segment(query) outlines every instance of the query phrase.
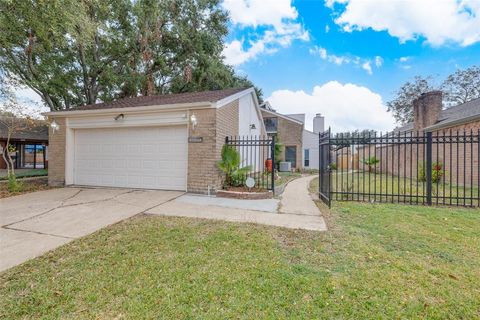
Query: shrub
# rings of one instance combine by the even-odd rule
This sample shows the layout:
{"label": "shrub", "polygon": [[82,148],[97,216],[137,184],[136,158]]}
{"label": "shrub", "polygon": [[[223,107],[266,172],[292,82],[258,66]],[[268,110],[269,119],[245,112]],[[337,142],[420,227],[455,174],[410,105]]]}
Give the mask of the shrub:
{"label": "shrub", "polygon": [[[432,183],[437,183],[441,182],[442,178],[444,177],[445,173],[443,169],[443,164],[440,162],[435,162],[433,163],[432,164]],[[427,181],[425,164],[423,163],[419,165],[418,174],[418,179],[423,182]]]}
{"label": "shrub", "polygon": [[363,164],[368,166],[369,172],[372,172],[375,167],[381,161],[374,156],[373,156],[366,159],[362,159],[361,161]]}
{"label": "shrub", "polygon": [[222,160],[217,163],[218,168],[225,174],[224,186],[243,186],[245,182],[247,174],[251,169],[252,166],[240,167],[240,155],[238,151],[233,147],[224,144],[221,155]]}
{"label": "shrub", "polygon": [[8,176],[8,182],[7,187],[9,192],[21,192],[23,189],[23,185],[19,182],[17,180],[15,174],[10,173]]}

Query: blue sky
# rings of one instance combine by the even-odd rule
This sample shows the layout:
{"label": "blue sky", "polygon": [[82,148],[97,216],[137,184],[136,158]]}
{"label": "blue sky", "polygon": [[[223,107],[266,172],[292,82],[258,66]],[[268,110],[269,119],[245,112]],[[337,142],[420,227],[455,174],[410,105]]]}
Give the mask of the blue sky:
{"label": "blue sky", "polygon": [[328,124],[340,131],[374,127],[380,130],[387,130],[394,126],[391,116],[385,112],[385,104],[399,86],[416,75],[431,75],[437,78],[438,84],[447,75],[459,68],[464,68],[480,63],[480,0],[411,0],[330,0],[326,2],[319,0],[224,0],[223,7],[230,11],[232,21],[225,51],[226,61],[234,65],[237,72],[245,74],[264,91],[264,96],[282,113],[307,113],[307,128],[315,112],[326,114]]}

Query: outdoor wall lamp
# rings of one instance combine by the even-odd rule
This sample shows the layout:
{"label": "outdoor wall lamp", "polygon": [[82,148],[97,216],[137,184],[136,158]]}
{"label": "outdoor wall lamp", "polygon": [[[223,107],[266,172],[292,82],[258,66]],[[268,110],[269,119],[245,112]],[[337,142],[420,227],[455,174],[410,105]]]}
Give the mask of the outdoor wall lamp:
{"label": "outdoor wall lamp", "polygon": [[195,114],[192,114],[190,117],[190,122],[192,126],[192,128],[194,131],[198,123],[197,118]]}
{"label": "outdoor wall lamp", "polygon": [[52,128],[53,133],[54,133],[59,130],[60,127],[58,123],[54,120],[50,123],[50,127]]}
{"label": "outdoor wall lamp", "polygon": [[114,117],[114,120],[117,121],[120,119],[124,120],[122,119],[124,119],[124,114],[122,114],[124,113],[120,114]]}
{"label": "outdoor wall lamp", "polygon": [[256,129],[256,125],[254,124],[250,124],[250,126],[249,126],[251,130],[255,130]]}

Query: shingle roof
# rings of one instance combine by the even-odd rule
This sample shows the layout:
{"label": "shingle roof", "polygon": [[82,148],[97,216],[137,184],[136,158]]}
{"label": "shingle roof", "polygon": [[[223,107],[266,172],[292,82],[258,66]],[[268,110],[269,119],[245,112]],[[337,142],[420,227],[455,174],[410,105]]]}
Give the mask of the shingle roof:
{"label": "shingle roof", "polygon": [[86,110],[105,109],[117,108],[138,107],[159,105],[180,104],[206,102],[213,103],[239,92],[246,90],[246,88],[228,88],[230,89],[216,90],[212,91],[192,92],[175,94],[171,94],[151,96],[143,96],[131,98],[125,98],[110,102],[87,105],[77,107],[69,109],[68,111]]}
{"label": "shingle roof", "polygon": [[442,125],[446,125],[450,123],[459,121],[463,119],[467,119],[476,116],[480,116],[480,98],[478,98],[468,102],[458,105],[442,111],[440,115],[440,118],[438,122],[435,126]]}
{"label": "shingle roof", "polygon": [[[10,139],[15,140],[42,141],[48,141],[48,124],[44,121],[36,121],[36,125],[33,127],[28,126],[23,130],[19,132],[14,133]],[[0,121],[0,139],[6,139],[7,135],[7,127]],[[25,121],[22,119],[17,119],[20,121]]]}
{"label": "shingle roof", "polygon": [[[478,116],[480,119],[480,98],[478,98],[468,102],[446,109],[441,111],[439,119],[437,123],[427,128],[427,129],[432,128],[446,127],[450,124],[457,124],[462,122],[462,120],[468,121],[470,118]],[[412,122],[393,130],[396,132],[401,132],[410,131],[414,130],[414,126],[413,122]]]}

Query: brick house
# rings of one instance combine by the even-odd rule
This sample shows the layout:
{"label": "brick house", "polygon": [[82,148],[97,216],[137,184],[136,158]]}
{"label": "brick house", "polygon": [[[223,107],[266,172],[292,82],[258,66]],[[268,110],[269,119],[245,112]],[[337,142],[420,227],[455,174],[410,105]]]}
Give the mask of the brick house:
{"label": "brick house", "polygon": [[[412,136],[420,136],[427,132],[431,132],[435,142],[438,137],[451,136],[455,139],[461,139],[465,135],[478,135],[480,131],[480,98],[443,110],[442,91],[432,91],[422,95],[413,102],[414,112],[414,121],[394,130],[392,136],[408,139]],[[476,185],[479,177],[479,162],[478,143],[461,143],[448,143],[448,139],[439,138],[434,145],[432,149],[432,161],[441,165],[444,175],[445,182],[458,185]],[[381,147],[377,146],[369,148],[359,148],[357,152],[360,161],[359,166],[365,171],[365,165],[361,163],[363,154],[374,155],[378,159],[391,159],[391,161],[381,161],[378,166],[379,171],[401,177],[417,177],[425,155],[424,144],[418,146],[410,144],[406,145],[399,145],[398,148],[386,144]]]}
{"label": "brick house", "polygon": [[[34,169],[47,167],[48,130],[47,124],[41,121],[37,121],[37,125],[31,127],[29,126],[20,132],[15,132],[10,139],[10,145],[15,148],[14,165],[16,169],[30,168]],[[7,138],[7,128],[0,123],[0,149],[2,151],[6,144]],[[6,164],[1,153],[0,156],[0,169],[6,169]],[[25,120],[19,119],[17,121],[23,121]]]}
{"label": "brick house", "polygon": [[226,135],[264,135],[265,131],[256,94],[253,88],[246,88],[199,92],[121,99],[113,102],[82,106],[64,111],[46,113],[49,119],[56,124],[50,128],[50,155],[49,184],[54,185],[77,185],[178,190],[201,193],[206,193],[221,187],[222,178],[217,166]]}
{"label": "brick house", "polygon": [[291,163],[292,168],[299,169],[318,169],[318,134],[324,131],[324,117],[318,113],[313,120],[313,132],[305,129],[305,114],[283,114],[276,112],[268,102],[261,104],[261,110],[267,132],[270,136],[274,135],[283,146],[283,150],[278,161],[286,161]]}

